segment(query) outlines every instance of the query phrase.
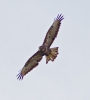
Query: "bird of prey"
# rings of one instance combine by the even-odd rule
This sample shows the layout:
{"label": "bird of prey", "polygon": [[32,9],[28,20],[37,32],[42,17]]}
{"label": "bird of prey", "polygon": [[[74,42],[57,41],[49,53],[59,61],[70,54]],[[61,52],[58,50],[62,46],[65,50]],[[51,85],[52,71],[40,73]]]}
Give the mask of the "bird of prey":
{"label": "bird of prey", "polygon": [[50,48],[50,47],[57,35],[61,24],[61,21],[65,18],[61,15],[63,14],[58,14],[58,15],[55,19],[53,23],[49,29],[46,34],[46,36],[42,45],[40,47],[39,45],[39,50],[31,57],[29,58],[27,62],[26,62],[24,66],[21,70],[19,74],[17,75],[17,79],[21,80],[21,78],[22,80],[24,76],[34,68],[37,66],[38,66],[39,63],[43,57],[44,56],[46,56],[46,63],[47,65],[48,61],[51,61],[49,60],[54,61],[58,54],[58,47]]}

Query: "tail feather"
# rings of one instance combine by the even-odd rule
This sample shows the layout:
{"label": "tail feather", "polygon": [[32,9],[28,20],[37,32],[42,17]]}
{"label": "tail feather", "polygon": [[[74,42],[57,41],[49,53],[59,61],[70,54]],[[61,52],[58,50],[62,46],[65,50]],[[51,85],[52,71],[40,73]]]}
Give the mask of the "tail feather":
{"label": "tail feather", "polygon": [[58,54],[58,47],[54,47],[56,48],[51,48],[51,51],[49,55],[47,56],[46,57],[46,64],[49,62],[47,61],[51,61],[49,60],[54,61],[55,60]]}

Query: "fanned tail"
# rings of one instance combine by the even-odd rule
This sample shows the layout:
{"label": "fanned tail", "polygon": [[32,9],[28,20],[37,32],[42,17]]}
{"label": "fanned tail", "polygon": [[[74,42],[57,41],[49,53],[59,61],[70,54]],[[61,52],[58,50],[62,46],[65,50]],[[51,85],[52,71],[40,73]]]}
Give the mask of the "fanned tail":
{"label": "fanned tail", "polygon": [[50,48],[51,51],[49,55],[47,56],[46,57],[46,63],[47,65],[48,61],[51,61],[49,60],[54,61],[55,60],[58,54],[58,47],[54,47],[56,48]]}

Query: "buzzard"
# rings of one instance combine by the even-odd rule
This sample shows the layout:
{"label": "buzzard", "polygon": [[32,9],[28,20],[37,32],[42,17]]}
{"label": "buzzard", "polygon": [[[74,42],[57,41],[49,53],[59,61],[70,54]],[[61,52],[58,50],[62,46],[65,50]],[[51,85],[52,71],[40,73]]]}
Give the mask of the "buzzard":
{"label": "buzzard", "polygon": [[39,63],[43,57],[44,56],[46,56],[46,63],[47,65],[48,61],[51,61],[49,60],[54,61],[58,54],[58,47],[50,48],[50,47],[57,35],[61,24],[61,22],[64,18],[61,13],[59,16],[59,13],[56,19],[55,19],[53,23],[49,29],[46,34],[46,36],[42,45],[40,47],[39,45],[39,50],[31,57],[29,58],[27,62],[26,62],[24,66],[20,72],[17,76],[17,79],[21,80],[21,78],[22,80],[24,76],[39,64]]}

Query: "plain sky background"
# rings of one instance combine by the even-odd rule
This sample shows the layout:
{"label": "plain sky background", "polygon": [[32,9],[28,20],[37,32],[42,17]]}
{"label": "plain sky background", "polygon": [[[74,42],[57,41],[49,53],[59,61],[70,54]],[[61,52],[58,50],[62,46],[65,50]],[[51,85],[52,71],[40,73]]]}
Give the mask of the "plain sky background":
{"label": "plain sky background", "polygon": [[[90,0],[0,0],[0,100],[90,100]],[[40,62],[39,66],[32,71],[26,75],[22,81],[17,80],[16,76],[22,68],[29,57],[30,57],[37,51],[39,46],[42,44],[47,31],[52,24],[57,15],[62,13],[63,14],[65,18],[62,22],[59,33],[52,46],[53,47],[59,47],[59,54],[55,61],[53,62],[49,62],[46,66],[46,61],[44,56],[43,60]]]}

